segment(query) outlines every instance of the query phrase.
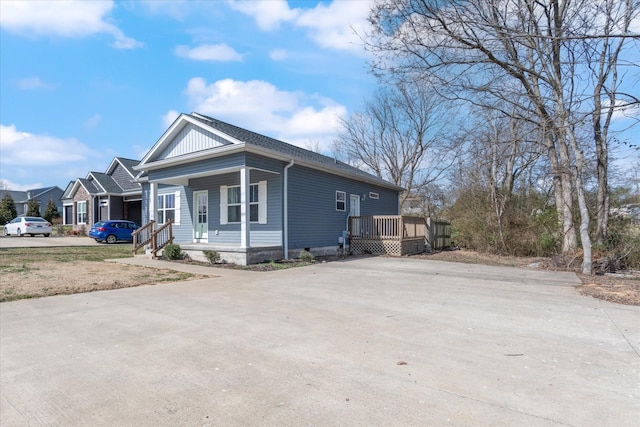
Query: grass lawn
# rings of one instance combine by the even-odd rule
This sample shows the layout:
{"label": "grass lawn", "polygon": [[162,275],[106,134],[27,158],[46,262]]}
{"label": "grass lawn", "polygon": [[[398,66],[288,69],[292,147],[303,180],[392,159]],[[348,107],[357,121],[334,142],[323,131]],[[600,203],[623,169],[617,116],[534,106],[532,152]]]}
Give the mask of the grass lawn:
{"label": "grass lawn", "polygon": [[181,281],[206,277],[187,273],[164,269],[159,269],[103,262],[107,259],[131,257],[131,245],[102,245],[87,247],[19,248],[0,249],[0,302],[37,297],[112,289],[153,284],[170,281]]}

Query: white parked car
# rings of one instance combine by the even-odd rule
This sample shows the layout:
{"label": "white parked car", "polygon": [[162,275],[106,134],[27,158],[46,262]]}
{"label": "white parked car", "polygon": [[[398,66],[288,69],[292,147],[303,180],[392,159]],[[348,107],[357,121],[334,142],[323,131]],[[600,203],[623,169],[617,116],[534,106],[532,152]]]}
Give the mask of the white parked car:
{"label": "white parked car", "polygon": [[37,234],[41,234],[48,238],[51,234],[52,228],[52,224],[40,217],[17,217],[4,226],[4,236],[14,235],[21,236],[27,234],[33,237]]}

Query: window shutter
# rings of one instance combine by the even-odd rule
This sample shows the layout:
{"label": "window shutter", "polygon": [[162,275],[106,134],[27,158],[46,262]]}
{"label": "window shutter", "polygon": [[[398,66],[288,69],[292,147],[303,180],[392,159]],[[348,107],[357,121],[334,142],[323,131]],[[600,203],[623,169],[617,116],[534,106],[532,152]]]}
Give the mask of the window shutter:
{"label": "window shutter", "polygon": [[180,191],[176,191],[175,194],[175,215],[174,224],[176,225],[180,225],[180,217],[181,219],[180,210]]}
{"label": "window shutter", "polygon": [[220,225],[224,225],[228,223],[227,197],[228,197],[227,192],[227,186],[223,185],[221,186],[220,187]]}
{"label": "window shutter", "polygon": [[267,181],[260,181],[258,185],[258,211],[259,221],[258,219],[259,224],[267,224]]}

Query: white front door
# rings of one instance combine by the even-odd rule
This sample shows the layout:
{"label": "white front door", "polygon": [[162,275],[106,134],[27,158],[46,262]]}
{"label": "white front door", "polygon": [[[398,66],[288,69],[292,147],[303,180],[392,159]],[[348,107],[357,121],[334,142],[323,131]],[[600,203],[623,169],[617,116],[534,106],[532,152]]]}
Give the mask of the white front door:
{"label": "white front door", "polygon": [[197,242],[208,241],[208,191],[198,191],[194,193],[194,222],[193,220],[194,228],[194,241]]}
{"label": "white front door", "polygon": [[[357,194],[350,194],[349,215],[351,217],[356,217],[360,216],[360,196]],[[350,220],[352,228],[350,231],[352,236],[362,236],[362,220],[358,218]]]}
{"label": "white front door", "polygon": [[350,197],[350,206],[349,215],[352,216],[360,216],[360,196],[357,194],[351,194]]}

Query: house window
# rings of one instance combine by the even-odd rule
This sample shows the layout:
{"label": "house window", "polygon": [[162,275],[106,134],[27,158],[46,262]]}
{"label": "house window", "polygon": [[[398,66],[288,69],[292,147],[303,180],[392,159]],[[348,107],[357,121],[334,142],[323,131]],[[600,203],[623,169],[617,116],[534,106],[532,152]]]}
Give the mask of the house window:
{"label": "house window", "polygon": [[336,191],[336,210],[339,211],[346,211],[346,192],[342,191]]}
{"label": "house window", "polygon": [[87,202],[85,201],[80,201],[82,202],[77,202],[77,224],[86,224],[87,218]]}
{"label": "house window", "polygon": [[[221,205],[220,220],[221,224],[234,223],[241,223],[241,186],[221,186]],[[251,184],[249,188],[249,218],[250,222],[265,224],[267,223],[267,203],[266,205],[267,194],[266,190],[267,186],[267,181],[262,181],[256,184]]]}
{"label": "house window", "polygon": [[158,199],[157,218],[158,222],[163,224],[171,220],[175,221],[176,215],[176,211],[175,194],[166,194],[158,195]]}
{"label": "house window", "polygon": [[258,184],[250,185],[250,198],[249,196],[250,220],[252,222],[259,222],[259,188]]}
{"label": "house window", "polygon": [[229,223],[236,223],[241,221],[241,190],[239,186],[232,187],[227,187],[227,219]]}
{"label": "house window", "polygon": [[[240,186],[233,186],[231,187],[227,187],[227,201],[228,223],[237,223],[241,222],[241,191]],[[249,196],[250,222],[259,222],[259,191],[258,184],[251,184],[250,187]]]}

